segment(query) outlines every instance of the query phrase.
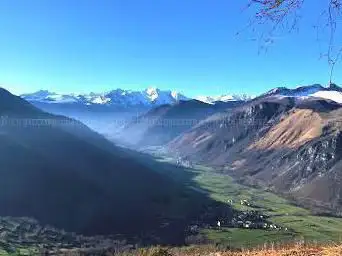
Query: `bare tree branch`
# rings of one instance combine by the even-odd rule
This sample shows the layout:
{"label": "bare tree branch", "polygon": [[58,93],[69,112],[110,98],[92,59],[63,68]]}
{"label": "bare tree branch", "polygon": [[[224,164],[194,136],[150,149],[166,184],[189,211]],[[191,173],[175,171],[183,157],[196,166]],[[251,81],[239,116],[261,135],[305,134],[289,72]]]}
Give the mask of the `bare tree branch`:
{"label": "bare tree branch", "polygon": [[[261,34],[261,40],[267,44],[271,42],[274,35],[274,32],[280,29],[290,32],[294,31],[298,26],[300,16],[300,12],[307,1],[303,0],[249,0],[246,8],[255,8],[256,10],[255,15],[247,27],[259,24],[271,24],[271,28],[267,31]],[[337,33],[338,23],[342,17],[342,0],[327,0],[327,8],[321,12],[318,23],[316,27],[317,31],[317,40],[320,41],[319,38],[321,33],[328,29],[329,38],[327,44],[326,53],[321,53],[321,57],[326,58],[330,67],[330,84],[332,83],[333,75],[336,65],[342,57],[342,42],[337,42],[336,33]]]}

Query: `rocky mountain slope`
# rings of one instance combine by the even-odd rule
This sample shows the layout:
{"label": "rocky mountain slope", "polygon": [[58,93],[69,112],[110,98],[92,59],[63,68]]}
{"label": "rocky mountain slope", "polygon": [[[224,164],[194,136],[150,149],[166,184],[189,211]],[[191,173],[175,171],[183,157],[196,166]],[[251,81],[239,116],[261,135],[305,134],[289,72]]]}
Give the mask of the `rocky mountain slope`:
{"label": "rocky mountain slope", "polygon": [[314,97],[303,98],[293,97],[278,97],[278,92],[267,94],[237,108],[230,113],[221,113],[211,116],[174,140],[169,145],[170,151],[176,154],[188,157],[196,161],[218,167],[246,183],[262,186],[294,198],[299,202],[320,212],[332,212],[339,215],[342,208],[341,194],[342,164],[342,110],[341,105],[335,102]]}

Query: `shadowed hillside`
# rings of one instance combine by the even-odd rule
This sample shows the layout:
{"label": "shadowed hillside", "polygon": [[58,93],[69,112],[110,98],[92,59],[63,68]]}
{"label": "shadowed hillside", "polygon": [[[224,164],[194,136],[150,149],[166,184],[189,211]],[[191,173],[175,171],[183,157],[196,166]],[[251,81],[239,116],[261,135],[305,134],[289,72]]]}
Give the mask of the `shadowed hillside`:
{"label": "shadowed hillside", "polygon": [[[185,230],[190,223],[197,220],[208,206],[220,207],[220,203],[216,203],[203,194],[187,188],[135,160],[126,153],[80,123],[71,119],[60,116],[55,116],[41,111],[18,97],[14,96],[4,90],[0,90],[0,113],[7,117],[2,120],[0,131],[0,215],[19,217],[25,216],[34,218],[43,224],[49,224],[59,228],[88,235],[102,234],[121,235],[120,238],[146,243],[177,244],[183,243],[186,236]],[[214,213],[211,222],[216,218]]]}

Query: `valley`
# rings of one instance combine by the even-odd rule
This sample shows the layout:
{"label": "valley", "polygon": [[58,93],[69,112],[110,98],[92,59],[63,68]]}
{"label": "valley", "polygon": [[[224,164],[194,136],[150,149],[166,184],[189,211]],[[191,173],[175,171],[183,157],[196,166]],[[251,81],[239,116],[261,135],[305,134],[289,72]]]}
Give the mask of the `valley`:
{"label": "valley", "polygon": [[[143,165],[152,167],[153,171],[164,175],[187,188],[188,199],[184,199],[184,195],[173,194],[170,200],[176,203],[178,208],[194,208],[198,202],[203,207],[202,216],[209,214],[206,218],[184,219],[183,231],[186,235],[185,244],[219,244],[221,248],[237,249],[289,244],[304,242],[308,244],[325,244],[341,242],[342,233],[342,222],[340,218],[317,216],[312,214],[309,210],[296,206],[291,202],[268,191],[239,184],[230,176],[206,166],[194,164],[192,168],[178,166],[175,159],[165,154],[162,149],[154,147],[138,152],[126,149],[127,153]],[[39,227],[36,221],[28,219],[4,218],[0,223],[1,228],[0,240],[3,250],[0,255],[7,255],[11,250],[32,253],[44,250],[66,253],[72,251],[76,252],[97,253],[114,250],[121,251],[128,251],[134,248],[134,244],[126,243],[124,236],[81,236],[49,227]],[[240,227],[232,225],[230,215],[222,215],[222,209],[226,209],[235,217],[242,216],[247,213],[264,217],[268,227]],[[176,235],[175,222],[169,222],[169,228],[165,226],[163,230],[171,236]],[[5,233],[6,227],[12,225],[20,227],[17,223],[22,223],[20,233],[15,230]],[[211,198],[206,205],[198,194]],[[221,220],[222,225],[219,229],[216,224],[216,220]],[[46,230],[46,232],[37,232],[33,230]]]}
{"label": "valley", "polygon": [[[269,221],[282,229],[274,229],[232,228],[224,227],[220,230],[213,228],[200,230],[201,232],[209,241],[237,248],[242,248],[260,246],[266,243],[292,243],[296,241],[305,241],[309,243],[323,243],[340,242],[342,237],[342,222],[341,218],[318,216],[312,214],[309,210],[294,205],[294,203],[265,190],[239,184],[230,176],[206,166],[198,165],[194,165],[194,169],[189,169],[185,168],[181,170],[176,166],[166,169],[158,170],[171,176],[179,182],[186,182],[185,178],[187,171],[195,174],[193,179],[196,185],[215,200],[233,206],[233,208],[241,212],[257,211],[265,216],[269,216]],[[162,154],[155,148],[148,153],[156,154],[159,162],[176,163],[175,159]],[[251,205],[242,204],[240,202],[247,202]],[[189,183],[188,186],[193,186]]]}
{"label": "valley", "polygon": [[[341,104],[312,96],[306,98],[302,96],[305,91],[312,93],[322,87],[314,86],[292,90],[278,89],[252,100],[207,103],[192,99],[150,107],[115,109],[110,106],[93,106],[89,108],[61,103],[52,103],[44,111],[24,100],[11,94],[5,90],[0,91],[0,113],[6,117],[1,127],[1,158],[0,203],[7,206],[0,209],[0,213],[5,219],[0,241],[7,254],[17,248],[35,250],[46,248],[51,251],[66,250],[81,250],[102,252],[118,245],[124,249],[155,246],[217,245],[232,249],[253,248],[267,244],[307,243],[322,244],[340,242],[342,235],[342,223],[339,212],[341,208],[340,199],[341,127]],[[21,120],[46,120],[46,122],[35,126],[28,123],[24,127]],[[120,126],[110,126],[120,118],[126,121]],[[15,228],[7,229],[8,222],[18,224],[10,224]],[[18,120],[13,125],[5,121]],[[78,119],[89,125],[91,130]]]}

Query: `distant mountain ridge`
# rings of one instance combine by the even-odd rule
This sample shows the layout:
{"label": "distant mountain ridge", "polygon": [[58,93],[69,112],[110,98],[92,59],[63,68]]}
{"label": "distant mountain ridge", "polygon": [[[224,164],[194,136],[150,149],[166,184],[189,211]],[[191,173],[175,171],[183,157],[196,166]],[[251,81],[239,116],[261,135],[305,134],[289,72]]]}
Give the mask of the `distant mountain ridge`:
{"label": "distant mountain ridge", "polygon": [[319,84],[312,84],[314,85],[302,86],[298,87],[294,89],[290,89],[285,87],[278,87],[273,89],[258,97],[258,98],[269,97],[267,96],[289,97],[298,98],[300,99],[312,97],[315,98],[320,98],[334,101],[338,103],[342,103],[342,88],[338,86],[335,84],[330,84],[329,86],[325,87]]}
{"label": "distant mountain ridge", "polygon": [[152,107],[167,104],[174,104],[181,101],[185,101],[195,99],[210,104],[214,104],[217,102],[244,101],[250,100],[252,98],[247,95],[232,95],[210,96],[200,96],[192,98],[184,95],[176,91],[168,90],[161,90],[154,87],[150,87],[141,91],[117,89],[104,93],[99,93],[77,94],[73,93],[67,94],[60,94],[46,90],[40,90],[36,92],[19,95],[24,99],[32,103],[55,104],[74,104],[89,105],[118,106],[124,106],[128,107],[137,106]]}
{"label": "distant mountain ridge", "polygon": [[67,94],[60,94],[46,90],[42,90],[32,93],[30,93],[19,95],[24,99],[34,104],[62,104],[66,105],[71,104],[76,104],[90,106],[110,106],[133,107],[153,107],[168,104],[174,104],[180,101],[185,101],[195,99],[208,104],[215,104],[219,102],[248,101],[256,98],[260,98],[272,96],[281,97],[292,97],[297,98],[310,97],[326,99],[334,101],[338,103],[342,103],[342,88],[334,84],[325,87],[319,84],[314,84],[312,85],[302,86],[292,89],[285,87],[277,87],[257,97],[244,94],[239,95],[235,94],[225,94],[218,96],[203,95],[195,97],[188,97],[175,91],[169,90],[161,90],[154,87],[150,87],[144,90],[140,91],[117,89],[104,93],[99,93],[77,94],[73,93]]}
{"label": "distant mountain ridge", "polygon": [[121,141],[127,144],[137,146],[160,146],[164,145],[176,137],[194,126],[202,120],[209,116],[222,111],[228,111],[244,103],[241,101],[221,102],[221,104],[210,104],[195,100],[190,100],[186,101],[181,101],[175,105],[168,104],[153,108],[146,113],[135,118],[124,127],[119,137]]}
{"label": "distant mountain ridge", "polygon": [[235,95],[229,95],[211,96],[200,96],[196,97],[196,99],[205,103],[210,104],[214,104],[218,102],[222,102],[241,101],[247,101],[251,99],[252,99],[252,97],[245,94],[241,95],[237,95],[233,94]]}
{"label": "distant mountain ridge", "polygon": [[157,106],[165,104],[172,104],[184,100],[188,100],[189,98],[175,91],[167,90],[164,91],[154,87],[150,87],[142,91],[134,91],[130,90],[116,89],[106,93],[102,93],[76,94],[73,93],[69,94],[60,94],[46,90],[42,90],[32,93],[26,94],[22,94],[21,97],[26,100],[33,103],[65,104],[99,105],[106,105],[135,106]]}

